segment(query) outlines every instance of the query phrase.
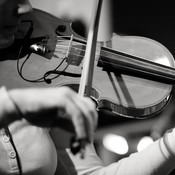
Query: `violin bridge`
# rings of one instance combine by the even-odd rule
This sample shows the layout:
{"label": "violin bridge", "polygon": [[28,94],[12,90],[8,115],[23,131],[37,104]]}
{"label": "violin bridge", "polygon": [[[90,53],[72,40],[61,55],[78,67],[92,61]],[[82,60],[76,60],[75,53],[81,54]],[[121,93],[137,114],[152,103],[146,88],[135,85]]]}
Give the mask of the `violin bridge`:
{"label": "violin bridge", "polygon": [[73,36],[72,34],[69,42],[67,51],[66,56],[66,60],[67,64],[71,65],[78,66],[80,65],[83,59],[84,55],[84,52],[83,47],[85,46],[80,43],[73,40]]}

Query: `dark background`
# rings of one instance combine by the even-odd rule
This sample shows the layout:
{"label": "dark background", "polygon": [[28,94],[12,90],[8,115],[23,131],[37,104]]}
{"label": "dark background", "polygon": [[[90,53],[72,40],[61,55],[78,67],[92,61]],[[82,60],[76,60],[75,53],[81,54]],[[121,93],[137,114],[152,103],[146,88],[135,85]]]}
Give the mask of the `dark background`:
{"label": "dark background", "polygon": [[173,55],[174,57],[175,55],[175,7],[173,1],[167,0],[160,1],[156,0],[148,1],[150,0],[113,0],[112,3],[112,9],[114,32],[119,33],[127,34],[130,35],[143,36],[148,37],[154,39],[158,41],[168,48]]}

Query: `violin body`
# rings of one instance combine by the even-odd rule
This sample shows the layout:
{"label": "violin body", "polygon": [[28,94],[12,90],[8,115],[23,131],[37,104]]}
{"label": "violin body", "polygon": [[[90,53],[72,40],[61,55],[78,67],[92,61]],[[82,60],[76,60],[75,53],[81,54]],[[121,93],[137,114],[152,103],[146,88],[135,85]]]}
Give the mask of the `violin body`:
{"label": "violin body", "polygon": [[[82,69],[83,69],[82,65],[86,42],[85,39],[80,36],[72,30],[70,21],[61,20],[45,12],[35,9],[34,9],[33,13],[29,14],[24,17],[25,22],[21,24],[19,31],[15,37],[22,42],[23,47],[20,52],[20,47],[15,48],[14,54],[3,53],[3,57],[0,62],[0,80],[1,86],[5,85],[8,89],[15,88],[42,87],[53,87],[68,86],[77,91],[78,91]],[[116,69],[110,69],[110,66],[100,66],[99,63],[100,58],[104,56],[102,51],[104,47],[105,52],[116,51],[129,54],[149,60],[153,62],[158,62],[160,61],[170,67],[174,68],[174,59],[170,52],[163,46],[159,43],[148,38],[132,36],[118,36],[115,33],[110,41],[103,43],[98,43],[97,47],[91,96],[97,104],[97,110],[107,110],[118,115],[142,119],[156,114],[162,110],[166,106],[170,99],[173,85],[165,83],[147,79],[143,77],[129,75]],[[109,55],[114,55],[115,59],[119,59],[113,52]],[[30,32],[30,37],[26,36]],[[30,31],[32,25],[32,33]],[[109,48],[109,50],[105,50],[105,48]]]}

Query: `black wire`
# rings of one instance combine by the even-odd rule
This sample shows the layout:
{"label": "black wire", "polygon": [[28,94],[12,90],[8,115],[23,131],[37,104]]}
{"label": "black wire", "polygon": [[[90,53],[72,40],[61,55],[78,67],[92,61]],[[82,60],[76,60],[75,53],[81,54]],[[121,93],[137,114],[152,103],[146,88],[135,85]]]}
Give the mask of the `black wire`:
{"label": "black wire", "polygon": [[[60,76],[62,74],[59,72],[63,72],[67,69],[68,65],[64,68],[65,69],[61,71],[57,71],[57,70],[63,63],[66,59],[65,57],[58,66],[54,69],[46,72],[43,76],[43,77],[33,80],[28,79],[23,76],[22,71],[25,63],[26,63],[30,56],[32,52],[29,53],[26,58],[23,62],[20,68],[19,63],[19,62],[21,54],[23,49],[23,45],[24,45],[26,40],[29,39],[31,34],[32,34],[33,28],[33,22],[29,20],[26,20],[21,22],[30,22],[31,25],[25,36],[19,51],[17,59],[17,69],[18,73],[23,80],[34,83],[38,83],[45,82],[49,84],[54,79]],[[57,75],[51,78],[49,78],[47,79],[48,76],[52,74],[57,74]]]}
{"label": "black wire", "polygon": [[26,58],[22,64],[21,68],[20,66],[19,68],[19,62],[22,50],[23,50],[23,45],[25,45],[25,41],[29,39],[33,31],[33,21],[29,20],[24,20],[21,22],[29,22],[30,24],[29,30],[27,32],[24,38],[19,51],[17,59],[17,69],[18,73],[22,79],[26,80],[24,81],[35,82],[39,82],[37,81],[41,82],[40,80],[44,79],[42,78],[35,80],[29,80],[25,78],[22,74],[22,70],[24,65],[29,58],[31,54],[31,53],[28,54]]}
{"label": "black wire", "polygon": [[[66,59],[65,57],[58,66],[54,69],[50,71],[47,71],[43,76],[43,77],[33,80],[28,79],[23,76],[22,72],[24,65],[27,61],[29,58],[31,53],[28,54],[26,58],[23,62],[20,68],[19,65],[19,61],[22,50],[22,46],[21,45],[20,51],[18,55],[17,64],[17,69],[18,73],[23,80],[34,83],[38,83],[45,82],[47,83],[52,80],[58,77],[63,73],[60,72],[64,72],[67,69],[68,65],[64,68],[65,69],[61,71],[57,71],[57,70],[63,63]],[[57,75],[49,79],[47,79],[48,76],[54,73],[54,74],[58,74]]]}

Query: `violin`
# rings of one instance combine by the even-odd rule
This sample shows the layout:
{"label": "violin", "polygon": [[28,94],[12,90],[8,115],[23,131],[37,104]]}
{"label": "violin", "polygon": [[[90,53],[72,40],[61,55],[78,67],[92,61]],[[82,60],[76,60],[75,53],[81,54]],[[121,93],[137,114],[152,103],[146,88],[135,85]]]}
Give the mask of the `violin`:
{"label": "violin", "polygon": [[[121,36],[114,34],[110,41],[102,42],[97,42],[92,86],[90,95],[97,105],[97,111],[106,110],[121,116],[142,119],[152,116],[163,110],[171,99],[173,86],[175,78],[174,59],[171,53],[161,44],[151,39],[135,36]],[[46,12],[36,9],[34,9],[32,14],[28,14],[24,16],[18,32],[16,35],[16,41],[11,48],[14,54],[5,53],[7,52],[0,53],[3,57],[0,62],[0,83],[10,89],[12,88],[43,87],[53,87],[68,86],[74,90],[78,91],[82,69],[83,69],[82,62],[84,57],[86,46],[86,39],[74,32],[71,25],[71,21],[67,20],[62,20]]]}

